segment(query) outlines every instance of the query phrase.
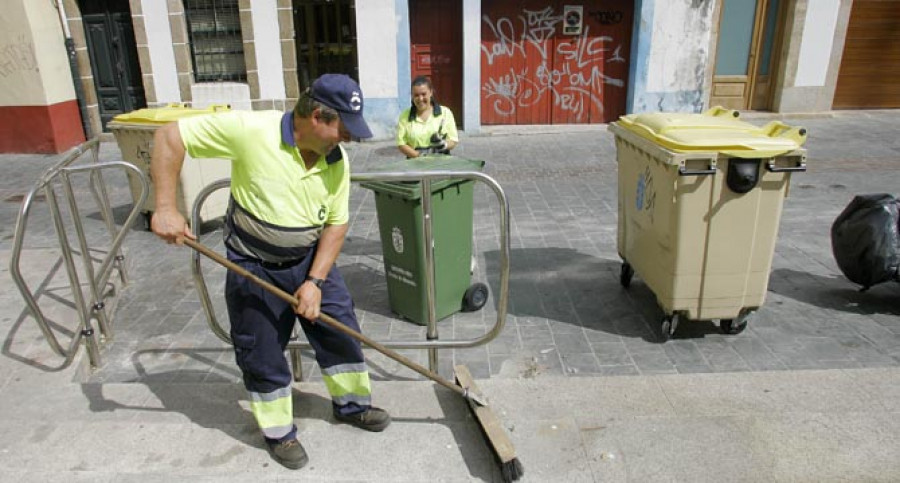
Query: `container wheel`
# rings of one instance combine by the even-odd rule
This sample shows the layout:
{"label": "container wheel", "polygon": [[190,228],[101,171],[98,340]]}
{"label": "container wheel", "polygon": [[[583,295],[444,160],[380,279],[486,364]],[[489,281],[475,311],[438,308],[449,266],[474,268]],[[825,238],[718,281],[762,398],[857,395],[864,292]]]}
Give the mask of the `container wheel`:
{"label": "container wheel", "polygon": [[664,316],[660,325],[660,336],[661,342],[665,342],[672,338],[682,317],[679,313],[672,313],[674,314]]}
{"label": "container wheel", "polygon": [[623,262],[621,266],[620,273],[620,283],[623,287],[628,288],[634,275],[634,270],[632,266],[627,262]]}
{"label": "container wheel", "polygon": [[720,320],[720,328],[723,333],[729,335],[737,335],[746,329],[750,317],[754,312],[750,310],[744,310],[734,319],[724,319]]}
{"label": "container wheel", "polygon": [[488,287],[483,283],[475,283],[468,288],[464,294],[462,311],[467,312],[471,312],[479,310],[484,306],[488,298]]}

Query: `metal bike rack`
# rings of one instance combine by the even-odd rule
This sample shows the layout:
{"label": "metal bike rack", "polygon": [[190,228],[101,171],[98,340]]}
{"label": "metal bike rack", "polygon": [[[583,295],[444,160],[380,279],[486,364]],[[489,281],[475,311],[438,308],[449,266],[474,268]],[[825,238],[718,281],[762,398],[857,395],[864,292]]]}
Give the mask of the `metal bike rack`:
{"label": "metal bike rack", "polygon": [[[505,194],[500,186],[493,178],[478,171],[430,171],[386,172],[355,173],[351,175],[351,182],[389,181],[418,181],[422,183],[422,193],[431,193],[431,182],[447,179],[466,179],[482,182],[489,186],[496,196],[500,207],[500,284],[497,299],[497,318],[493,328],[480,337],[472,339],[459,339],[439,340],[435,312],[434,263],[431,206],[431,196],[422,196],[423,238],[425,242],[425,277],[428,313],[426,341],[376,341],[387,347],[394,349],[428,349],[429,370],[438,371],[438,348],[468,348],[488,343],[501,332],[505,324],[508,299],[509,265],[509,205]],[[218,322],[209,295],[200,264],[201,256],[199,252],[192,251],[192,272],[209,327],[221,339],[227,343],[232,343],[228,332]],[[216,191],[230,186],[230,179],[222,179],[208,185],[198,194],[192,208],[191,227],[200,227],[200,212],[205,199]],[[299,350],[309,348],[310,344],[294,341],[288,343],[295,379],[299,380],[300,369],[299,360]]]}
{"label": "metal bike rack", "polygon": [[[123,161],[99,163],[99,138],[93,138],[74,149],[59,163],[46,170],[23,199],[17,219],[9,272],[53,351],[64,358],[62,367],[66,367],[74,360],[80,341],[84,339],[91,367],[100,366],[99,344],[91,319],[96,319],[101,333],[106,340],[112,339],[113,334],[101,287],[107,286],[113,267],[118,271],[122,283],[127,285],[128,279],[120,246],[149,194],[149,183],[138,167]],[[68,347],[63,347],[37,303],[36,297],[25,281],[20,270],[20,262],[26,227],[36,193],[42,189],[50,209],[72,291],[79,319],[79,323]],[[90,253],[71,180],[71,174],[86,172],[90,175],[90,188],[112,241],[109,250],[96,271]],[[134,173],[142,182],[141,198],[136,201],[122,228],[117,231],[114,224],[107,191],[103,180],[102,169],[121,168]],[[81,256],[90,292],[89,300],[85,297],[76,267],[72,247],[61,212],[55,189],[57,185],[61,185],[72,219],[78,244],[77,249]],[[89,149],[92,155],[92,164],[72,166]]]}

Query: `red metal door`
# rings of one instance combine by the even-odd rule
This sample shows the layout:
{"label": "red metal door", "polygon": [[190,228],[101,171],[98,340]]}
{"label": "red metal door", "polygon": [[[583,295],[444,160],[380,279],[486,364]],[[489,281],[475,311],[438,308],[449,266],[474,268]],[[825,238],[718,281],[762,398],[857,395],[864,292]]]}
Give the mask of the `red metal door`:
{"label": "red metal door", "polygon": [[497,0],[483,5],[482,42],[482,70],[481,115],[483,124],[555,124],[612,122],[625,113],[628,67],[633,14],[633,0],[597,0],[575,1],[553,0]]}
{"label": "red metal door", "polygon": [[447,105],[452,111],[459,126],[463,118],[462,85],[463,60],[462,53],[462,2],[441,0],[412,0],[409,2],[412,76],[427,75],[432,81],[436,98],[440,104]]}

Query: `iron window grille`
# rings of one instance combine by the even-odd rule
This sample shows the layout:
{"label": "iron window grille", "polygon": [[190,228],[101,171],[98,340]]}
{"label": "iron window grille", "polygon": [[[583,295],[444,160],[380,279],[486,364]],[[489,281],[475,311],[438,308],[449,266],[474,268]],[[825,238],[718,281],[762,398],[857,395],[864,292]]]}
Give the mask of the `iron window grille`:
{"label": "iron window grille", "polygon": [[358,80],[357,40],[355,4],[354,0],[293,0],[293,7],[298,70],[298,81],[301,89],[309,86],[312,80],[325,73],[342,73]]}
{"label": "iron window grille", "polygon": [[226,81],[246,81],[247,75],[244,57],[244,49],[238,4],[238,0],[184,0],[185,12],[189,36],[191,53],[194,69],[195,82]]}

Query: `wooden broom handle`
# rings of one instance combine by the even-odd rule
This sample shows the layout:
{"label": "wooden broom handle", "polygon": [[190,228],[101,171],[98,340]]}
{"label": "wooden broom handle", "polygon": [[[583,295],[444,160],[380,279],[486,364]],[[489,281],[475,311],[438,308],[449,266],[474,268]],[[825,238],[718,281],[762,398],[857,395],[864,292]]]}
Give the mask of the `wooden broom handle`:
{"label": "wooden broom handle", "polygon": [[[336,330],[357,340],[437,383],[465,397],[469,397],[468,391],[398,353],[386,347],[365,335],[346,326],[325,313],[320,313],[320,320]],[[276,296],[296,307],[300,302],[292,295],[287,293],[278,287],[260,278],[197,241],[185,237],[182,242],[186,245],[230,270],[254,282]]]}

